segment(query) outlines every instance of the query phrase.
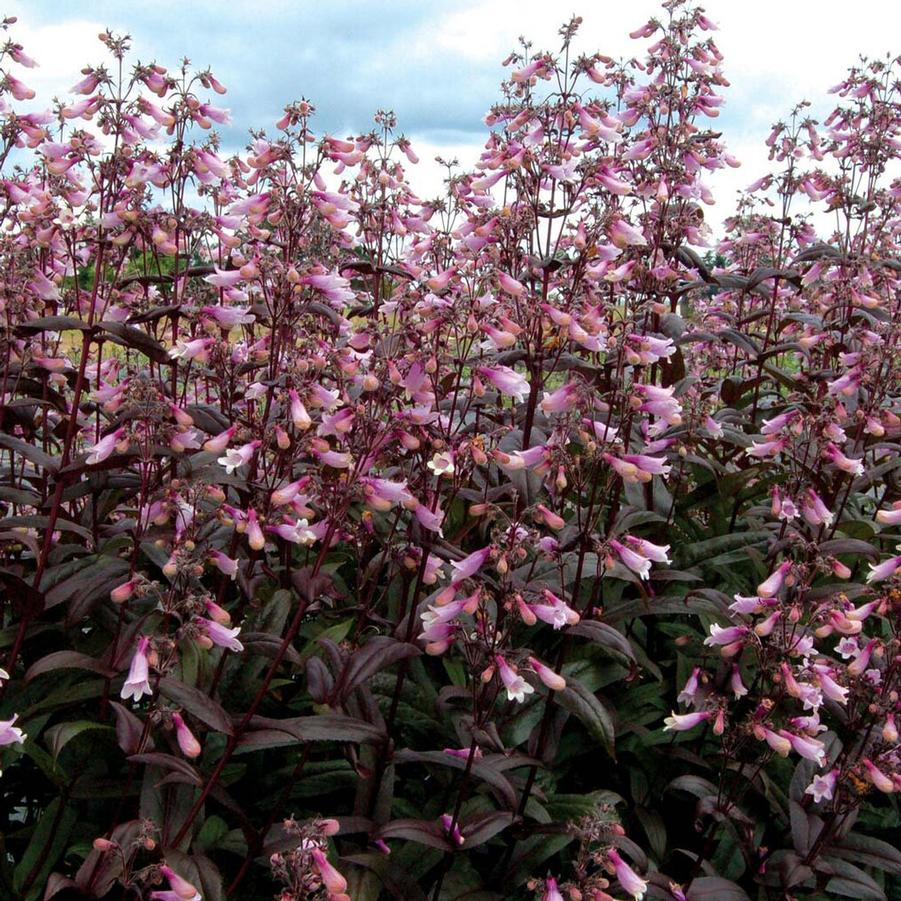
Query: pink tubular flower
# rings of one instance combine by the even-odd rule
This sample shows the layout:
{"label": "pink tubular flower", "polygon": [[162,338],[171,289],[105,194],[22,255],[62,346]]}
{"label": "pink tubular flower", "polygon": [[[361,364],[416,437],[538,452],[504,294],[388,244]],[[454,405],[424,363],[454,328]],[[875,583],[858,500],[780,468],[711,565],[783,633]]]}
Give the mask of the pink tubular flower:
{"label": "pink tubular flower", "polygon": [[748,688],[744,685],[739,668],[737,664],[733,664],[730,679],[730,686],[733,692],[734,698],[737,700],[748,694]]}
{"label": "pink tubular flower", "polygon": [[199,893],[195,887],[185,879],[177,874],[168,866],[164,864],[159,869],[167,879],[172,890],[178,897],[184,901],[194,901],[195,898],[200,898]]}
{"label": "pink tubular flower", "polygon": [[760,727],[763,734],[762,736],[772,750],[783,757],[787,757],[792,749],[792,744],[786,734],[777,733],[765,727]]}
{"label": "pink tubular flower", "polygon": [[895,791],[894,781],[883,772],[868,758],[864,758],[862,762],[869,780],[878,790],[884,793],[891,793]]}
{"label": "pink tubular flower", "polygon": [[868,573],[866,581],[872,583],[882,581],[892,576],[901,566],[901,555],[888,559],[877,565],[870,564],[870,572]]}
{"label": "pink tubular flower", "polygon": [[570,382],[550,393],[545,393],[543,398],[539,405],[542,411],[547,414],[566,412],[574,408],[578,402],[578,383],[574,382]]}
{"label": "pink tubular flower", "polygon": [[236,638],[242,629],[238,626],[230,629],[215,620],[208,620],[197,616],[194,621],[202,630],[205,635],[216,645],[237,652],[243,651],[245,646]]}
{"label": "pink tubular flower", "polygon": [[657,563],[667,564],[671,563],[668,553],[670,549],[670,545],[658,545],[643,539],[628,535],[624,537],[628,543],[633,546],[638,553]]}
{"label": "pink tubular flower", "polygon": [[152,691],[149,682],[149,669],[147,652],[150,642],[149,637],[143,636],[139,639],[137,648],[131,662],[129,672],[120,693],[120,697],[127,700],[131,698],[139,702],[144,694],[151,695]]}
{"label": "pink tubular flower", "polygon": [[609,229],[608,233],[611,240],[617,247],[622,248],[629,246],[647,246],[647,241],[642,232],[629,224],[624,220],[620,218],[614,220]]}
{"label": "pink tubular flower", "polygon": [[883,525],[897,525],[901,524],[901,502],[896,502],[890,510],[879,510],[876,514],[876,520]]}
{"label": "pink tubular flower", "polygon": [[20,728],[15,726],[14,724],[18,718],[18,713],[9,720],[0,721],[0,747],[16,744],[22,744],[26,740],[27,736]]}
{"label": "pink tubular flower", "polygon": [[326,889],[333,894],[343,894],[347,888],[347,883],[345,878],[329,862],[324,852],[318,848],[314,848],[311,852],[315,866]]}
{"label": "pink tubular flower", "polygon": [[674,710],[664,721],[664,731],[686,731],[691,729],[710,718],[712,713],[706,710],[682,714],[677,714]]}
{"label": "pink tubular flower", "polygon": [[529,657],[528,662],[545,686],[554,691],[561,691],[566,688],[566,679],[533,657]]}
{"label": "pink tubular flower", "polygon": [[522,402],[529,392],[529,382],[523,375],[506,366],[495,366],[493,367],[479,367],[477,371],[478,375],[487,381],[503,394],[514,397],[518,402]]}
{"label": "pink tubular flower", "polygon": [[782,586],[786,575],[790,570],[792,565],[791,561],[785,561],[762,583],[757,588],[757,593],[760,598],[769,598],[773,597],[778,593]]}
{"label": "pink tubular flower", "polygon": [[113,603],[123,603],[129,599],[133,594],[135,589],[140,582],[136,579],[131,579],[113,589],[110,593],[110,598]]}
{"label": "pink tubular flower", "polygon": [[648,579],[651,569],[651,560],[626,547],[621,543],[615,539],[610,539],[609,544],[613,548],[624,565],[629,569],[639,575],[640,579]]}
{"label": "pink tubular flower", "polygon": [[829,442],[823,452],[823,457],[843,471],[855,476],[860,476],[864,473],[863,461],[849,458],[842,453],[835,444]]}
{"label": "pink tubular flower", "polygon": [[567,605],[564,601],[549,590],[545,589],[543,594],[548,603],[528,606],[532,613],[539,619],[551,625],[556,629],[560,629],[565,625],[573,625],[581,621],[578,613]]}
{"label": "pink tubular flower", "polygon": [[238,572],[238,562],[220,551],[214,550],[210,552],[210,561],[222,574],[227,576],[231,579],[237,578]]}
{"label": "pink tubular flower", "polygon": [[96,444],[92,447],[88,449],[88,455],[85,461],[86,465],[94,465],[103,461],[110,457],[116,449],[118,444],[123,441],[126,431],[125,427],[121,427],[103,438]]}
{"label": "pink tubular flower", "polygon": [[692,705],[695,703],[699,685],[699,678],[701,671],[700,667],[696,666],[693,669],[682,690],[677,697],[677,702]]}
{"label": "pink tubular flower", "polygon": [[248,508],[246,515],[246,532],[249,546],[255,551],[261,551],[265,546],[265,537],[261,528],[256,511],[252,508]]}
{"label": "pink tubular flower", "polygon": [[530,685],[519,675],[514,670],[501,655],[495,655],[495,661],[498,669],[498,673],[507,692],[508,700],[522,703],[527,695],[534,692],[534,688]]}
{"label": "pink tubular flower", "polygon": [[556,530],[562,529],[565,525],[565,521],[562,517],[555,513],[543,504],[537,504],[535,509],[537,513],[536,520],[542,521],[550,528]]}
{"label": "pink tubular flower", "polygon": [[261,444],[261,440],[254,440],[240,447],[227,450],[224,456],[217,459],[217,462],[224,467],[228,475],[232,475],[236,470],[250,461]]}
{"label": "pink tubular flower", "polygon": [[237,426],[233,425],[212,438],[208,439],[204,444],[202,448],[206,451],[219,453],[226,449],[231,440],[237,431]]}
{"label": "pink tubular flower", "polygon": [[484,564],[490,555],[491,549],[490,545],[472,553],[460,561],[451,561],[451,567],[453,571],[452,583],[456,584],[474,575]]}
{"label": "pink tubular flower", "polygon": [[615,874],[624,891],[631,895],[635,901],[644,897],[647,890],[647,882],[639,877],[635,872],[620,856],[616,849],[612,848],[607,851],[607,855],[614,868]]}
{"label": "pink tubular flower", "polygon": [[834,790],[836,785],[838,773],[838,769],[834,769],[823,775],[815,775],[812,782],[805,790],[805,794],[812,795],[815,803],[819,803],[824,800],[832,800],[834,796]]}
{"label": "pink tubular flower", "polygon": [[825,764],[826,753],[824,743],[808,736],[801,736],[791,733],[786,730],[779,730],[779,734],[790,742],[792,749],[802,757],[815,762],[821,766]]}
{"label": "pink tubular flower", "polygon": [[550,877],[545,880],[545,889],[542,897],[542,901],[564,901],[564,898],[558,889],[556,880]]}
{"label": "pink tubular flower", "polygon": [[172,714],[172,720],[175,727],[177,742],[181,751],[186,757],[193,758],[199,756],[202,751],[201,745],[185,723],[180,713],[176,712]]}

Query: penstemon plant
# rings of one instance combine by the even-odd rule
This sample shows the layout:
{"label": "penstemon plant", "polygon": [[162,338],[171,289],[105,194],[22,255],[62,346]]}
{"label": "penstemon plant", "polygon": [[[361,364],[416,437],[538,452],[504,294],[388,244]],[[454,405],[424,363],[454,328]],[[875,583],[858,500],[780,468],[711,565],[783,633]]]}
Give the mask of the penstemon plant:
{"label": "penstemon plant", "polygon": [[213,72],[129,63],[129,37],[101,34],[109,64],[85,68],[69,100],[43,113],[16,111],[35,94],[17,74],[33,65],[6,18],[0,60],[2,211],[0,286],[0,753],[3,765],[0,895],[26,899],[503,899],[891,898],[900,893],[901,494],[899,60],[863,62],[833,89],[837,105],[821,124],[802,103],[766,138],[772,168],[747,189],[720,237],[706,223],[707,173],[738,165],[714,127],[728,84],[707,16],[686,0],[671,0],[631,37],[649,43],[642,60],[576,55],[577,17],[561,28],[555,53],[519,45],[473,172],[447,160],[444,196],[422,199],[407,179],[418,157],[390,111],[378,111],[371,132],[344,138],[314,133],[315,106],[303,98],[232,154],[213,130],[230,119]]}

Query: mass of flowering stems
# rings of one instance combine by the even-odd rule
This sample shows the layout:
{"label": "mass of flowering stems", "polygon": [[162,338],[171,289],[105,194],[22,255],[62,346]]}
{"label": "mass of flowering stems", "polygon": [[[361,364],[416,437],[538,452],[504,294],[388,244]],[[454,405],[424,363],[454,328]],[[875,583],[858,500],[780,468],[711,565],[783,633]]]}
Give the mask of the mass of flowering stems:
{"label": "mass of flowering stems", "polygon": [[705,179],[737,164],[715,125],[729,86],[710,20],[684,0],[672,0],[634,34],[638,57],[627,62],[576,54],[577,18],[541,53],[526,41],[504,61],[509,70],[473,172],[448,162],[443,198],[415,194],[415,151],[385,110],[369,134],[317,134],[312,103],[300,99],[242,148],[223,146],[214,129],[231,121],[213,72],[133,62],[128,39],[106,32],[68,95],[43,108],[27,85],[32,61],[6,18],[0,66],[0,659],[1,897],[327,901],[391,899],[898,898],[901,690],[901,353],[901,90],[898,60],[864,61],[831,90],[836,108],[819,122],[802,103],[767,136],[769,172],[755,172],[723,231]]}

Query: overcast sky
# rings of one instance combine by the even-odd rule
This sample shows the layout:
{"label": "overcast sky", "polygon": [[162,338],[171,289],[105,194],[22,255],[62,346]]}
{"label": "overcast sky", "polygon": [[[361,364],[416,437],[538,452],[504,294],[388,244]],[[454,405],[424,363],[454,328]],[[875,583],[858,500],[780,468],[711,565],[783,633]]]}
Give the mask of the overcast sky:
{"label": "overcast sky", "polygon": [[[628,33],[660,10],[653,0],[573,0],[569,5],[547,0],[243,0],[160,0],[139,4],[129,0],[5,0],[2,10],[20,18],[12,34],[42,66],[22,78],[43,98],[67,92],[84,64],[105,61],[105,50],[95,36],[106,27],[132,35],[133,59],[175,67],[185,55],[198,67],[209,66],[230,91],[219,102],[231,109],[234,125],[222,130],[225,145],[241,147],[248,128],[271,128],[286,103],[303,96],[317,104],[316,131],[346,134],[368,130],[376,108],[391,108],[398,114],[399,128],[411,138],[424,163],[409,173],[411,184],[426,196],[433,192],[440,176],[429,160],[437,151],[471,165],[486,134],[481,118],[499,95],[497,85],[506,72],[499,64],[523,34],[538,48],[557,49],[557,28],[574,13],[584,17],[577,49],[619,57],[635,54],[648,43],[629,40]],[[861,54],[876,56],[901,52],[901,3],[884,0],[709,0],[704,6],[709,17],[721,27],[714,37],[725,56],[724,72],[733,84],[717,126],[744,166],[717,178],[713,186],[720,201],[714,220],[728,214],[735,189],[753,181],[766,170],[762,144],[771,123],[803,98],[824,109],[827,90]]]}

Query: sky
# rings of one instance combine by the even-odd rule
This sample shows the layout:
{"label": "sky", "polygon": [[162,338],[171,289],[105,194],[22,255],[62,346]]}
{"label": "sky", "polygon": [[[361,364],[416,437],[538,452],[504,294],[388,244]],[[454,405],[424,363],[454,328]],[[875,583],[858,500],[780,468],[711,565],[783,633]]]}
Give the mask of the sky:
{"label": "sky", "polygon": [[[97,34],[107,28],[132,35],[132,60],[155,61],[174,69],[187,56],[197,68],[208,66],[229,91],[212,102],[230,107],[233,125],[220,129],[225,147],[241,149],[249,128],[272,128],[286,103],[304,96],[317,106],[314,130],[343,135],[368,131],[377,108],[395,110],[399,129],[410,138],[423,163],[407,172],[411,185],[425,198],[437,193],[442,173],[433,156],[456,157],[466,167],[476,160],[486,132],[482,117],[500,96],[498,86],[508,71],[499,65],[523,34],[538,49],[557,50],[557,29],[574,14],[583,16],[576,51],[626,57],[642,52],[648,41],[631,41],[627,34],[661,9],[655,0],[573,0],[565,6],[553,0],[310,0],[160,0],[141,4],[126,0],[4,0],[1,12],[19,17],[11,34],[41,64],[38,70],[17,73],[45,100],[55,94],[65,98],[84,64],[107,61]],[[702,5],[720,30],[713,36],[725,57],[724,72],[731,83],[723,112],[715,124],[743,168],[719,173],[710,181],[718,203],[708,222],[730,214],[736,191],[768,171],[764,141],[771,125],[804,98],[821,111],[829,110],[827,91],[862,54],[873,58],[901,52],[901,3],[879,0],[710,0]]]}

